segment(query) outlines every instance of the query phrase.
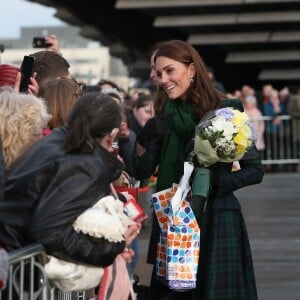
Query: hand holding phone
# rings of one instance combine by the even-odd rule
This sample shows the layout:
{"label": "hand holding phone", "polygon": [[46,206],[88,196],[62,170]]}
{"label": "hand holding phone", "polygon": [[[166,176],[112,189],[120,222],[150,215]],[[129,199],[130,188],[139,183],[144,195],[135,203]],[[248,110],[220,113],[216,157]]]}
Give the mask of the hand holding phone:
{"label": "hand holding phone", "polygon": [[30,56],[24,56],[21,66],[20,70],[21,72],[21,80],[19,92],[27,92],[28,90],[28,86],[30,83],[30,77],[32,76],[33,72],[33,67],[35,59],[35,58],[36,57],[28,55]]}
{"label": "hand holding phone", "polygon": [[47,48],[51,45],[48,43],[47,44],[45,37],[35,37],[33,38],[32,47],[35,48]]}

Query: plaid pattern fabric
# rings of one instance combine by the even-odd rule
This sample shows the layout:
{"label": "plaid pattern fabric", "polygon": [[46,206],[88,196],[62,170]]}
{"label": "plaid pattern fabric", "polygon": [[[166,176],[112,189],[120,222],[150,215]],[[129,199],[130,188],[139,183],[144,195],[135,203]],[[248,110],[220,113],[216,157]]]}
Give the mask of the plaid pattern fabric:
{"label": "plaid pattern fabric", "polygon": [[[244,220],[240,210],[226,210],[212,209],[205,217],[202,223],[202,234],[201,245],[202,245],[198,276],[198,288],[194,291],[192,299],[197,300],[257,300],[257,294],[250,246],[247,232]],[[212,216],[209,221],[208,216]]]}
{"label": "plaid pattern fabric", "polygon": [[240,166],[240,170],[231,173],[231,164],[227,163],[217,163],[210,168],[212,172],[211,176],[217,179],[215,181],[215,187],[213,184],[212,196],[213,200],[212,204],[213,208],[226,209],[241,209],[240,205],[236,198],[233,194],[233,192],[241,188],[252,185],[260,183],[262,181],[264,173],[262,164],[257,149],[253,146],[239,162]]}

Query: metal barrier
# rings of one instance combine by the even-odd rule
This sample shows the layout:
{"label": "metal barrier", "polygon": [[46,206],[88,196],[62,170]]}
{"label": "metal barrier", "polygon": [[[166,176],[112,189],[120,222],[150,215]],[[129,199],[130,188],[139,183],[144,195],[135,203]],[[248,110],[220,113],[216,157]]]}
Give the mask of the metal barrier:
{"label": "metal barrier", "polygon": [[[300,164],[300,119],[292,118],[288,115],[282,115],[275,118],[264,116],[260,118],[251,119],[252,122],[258,122],[263,120],[265,129],[264,133],[265,149],[260,152],[261,154],[262,163],[265,165],[272,165],[276,164],[280,165],[287,164]],[[280,120],[277,125],[277,121]]]}
{"label": "metal barrier", "polygon": [[1,293],[0,291],[0,300],[79,300],[87,300],[86,291],[70,292],[63,292],[52,286],[48,278],[44,268],[44,263],[46,259],[46,254],[42,245],[38,244],[34,244],[9,252],[9,277],[7,288]]}

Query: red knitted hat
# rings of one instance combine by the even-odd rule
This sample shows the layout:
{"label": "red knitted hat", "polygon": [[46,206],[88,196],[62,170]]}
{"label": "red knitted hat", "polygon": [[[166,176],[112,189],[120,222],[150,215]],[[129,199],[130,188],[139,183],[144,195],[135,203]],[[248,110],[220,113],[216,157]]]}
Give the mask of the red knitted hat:
{"label": "red knitted hat", "polygon": [[14,86],[16,79],[17,73],[19,72],[19,68],[15,66],[6,64],[0,64],[0,86],[10,86],[14,87]]}

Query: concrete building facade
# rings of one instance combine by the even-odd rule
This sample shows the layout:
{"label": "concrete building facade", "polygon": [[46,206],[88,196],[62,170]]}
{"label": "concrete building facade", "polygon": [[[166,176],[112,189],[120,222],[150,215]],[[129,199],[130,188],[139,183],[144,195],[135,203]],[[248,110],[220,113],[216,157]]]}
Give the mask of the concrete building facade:
{"label": "concrete building facade", "polygon": [[123,63],[121,59],[110,55],[109,47],[101,45],[101,43],[96,41],[85,38],[79,35],[79,28],[70,26],[58,26],[56,27],[25,27],[21,28],[21,36],[17,39],[12,39],[0,40],[0,42],[3,46],[4,50],[1,54],[1,63],[11,64],[16,66],[20,66],[24,55],[28,55],[37,51],[44,50],[32,47],[32,38],[38,36],[45,36],[49,34],[55,34],[59,40],[62,54],[71,65],[70,72],[74,78],[87,84],[92,85],[97,84],[102,79],[109,79],[115,82],[123,88],[127,90],[132,85],[135,80],[128,77],[127,67]]}

